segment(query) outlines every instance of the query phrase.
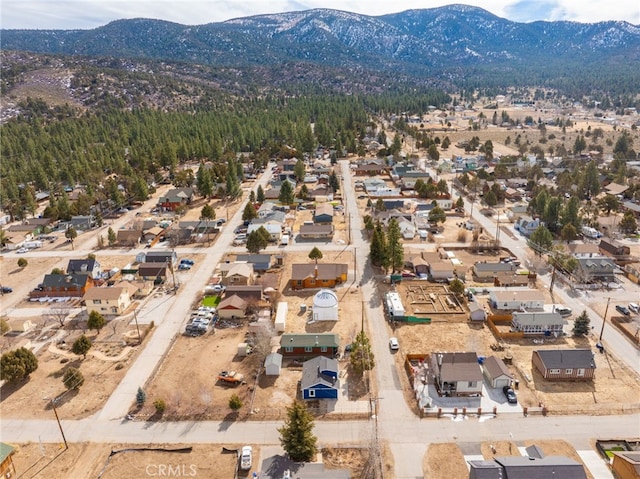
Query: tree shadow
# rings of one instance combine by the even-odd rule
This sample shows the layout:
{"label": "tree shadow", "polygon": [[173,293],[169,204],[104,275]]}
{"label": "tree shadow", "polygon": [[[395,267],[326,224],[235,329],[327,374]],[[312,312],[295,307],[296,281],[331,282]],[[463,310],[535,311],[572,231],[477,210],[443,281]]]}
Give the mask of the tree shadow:
{"label": "tree shadow", "polygon": [[9,382],[5,382],[0,389],[0,402],[1,402],[8,398],[20,389],[26,384],[30,381],[30,377],[25,378],[19,381]]}

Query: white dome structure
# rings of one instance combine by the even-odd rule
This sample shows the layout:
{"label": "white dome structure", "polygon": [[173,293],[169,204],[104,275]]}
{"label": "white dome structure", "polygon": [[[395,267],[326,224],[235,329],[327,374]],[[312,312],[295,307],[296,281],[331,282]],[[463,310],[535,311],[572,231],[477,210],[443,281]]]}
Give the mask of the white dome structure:
{"label": "white dome structure", "polygon": [[313,299],[313,321],[338,321],[338,298],[336,293],[329,289],[322,289],[316,293]]}

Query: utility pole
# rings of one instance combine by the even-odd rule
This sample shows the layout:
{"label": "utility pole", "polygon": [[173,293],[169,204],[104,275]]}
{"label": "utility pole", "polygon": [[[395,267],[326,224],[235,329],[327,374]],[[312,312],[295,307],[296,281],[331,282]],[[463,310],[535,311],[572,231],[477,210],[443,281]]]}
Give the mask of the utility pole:
{"label": "utility pole", "polygon": [[607,298],[607,303],[603,319],[603,321],[599,337],[599,341],[601,341],[603,336],[604,328],[605,327],[608,310],[611,297]]}
{"label": "utility pole", "polygon": [[134,317],[136,325],[138,338],[138,344],[141,344],[141,336],[139,328],[138,320],[137,315],[137,311],[135,308],[133,312],[134,313]]}
{"label": "utility pole", "polygon": [[66,450],[68,449],[68,445],[61,423],[55,405],[55,399],[50,399],[50,403],[54,412],[55,417],[64,443],[65,449]]}

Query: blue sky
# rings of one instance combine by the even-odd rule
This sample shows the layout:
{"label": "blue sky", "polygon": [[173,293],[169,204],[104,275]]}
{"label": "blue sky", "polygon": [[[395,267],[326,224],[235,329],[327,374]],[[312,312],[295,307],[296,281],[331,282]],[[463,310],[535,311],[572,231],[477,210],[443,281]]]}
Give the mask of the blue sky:
{"label": "blue sky", "polygon": [[219,0],[212,1],[182,0],[0,0],[0,27],[5,28],[50,29],[87,29],[96,27],[117,19],[128,18],[156,18],[189,25],[195,25],[222,21],[238,17],[269,13],[276,13],[317,8],[329,8],[371,15],[380,15],[399,12],[410,9],[430,8],[453,3],[464,3],[481,7],[498,16],[519,22],[567,20],[590,23],[607,20],[623,20],[640,26],[640,1],[636,0],[475,0],[459,1],[421,0],[397,0],[392,2],[377,0]]}

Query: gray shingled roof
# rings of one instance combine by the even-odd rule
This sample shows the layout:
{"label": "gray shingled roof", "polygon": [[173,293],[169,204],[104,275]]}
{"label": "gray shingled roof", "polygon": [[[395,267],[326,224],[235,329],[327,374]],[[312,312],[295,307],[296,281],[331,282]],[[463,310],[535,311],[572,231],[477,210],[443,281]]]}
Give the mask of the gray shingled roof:
{"label": "gray shingled roof", "polygon": [[547,369],[566,369],[589,368],[596,368],[592,351],[588,349],[562,349],[560,350],[538,350],[533,352],[537,353]]}

